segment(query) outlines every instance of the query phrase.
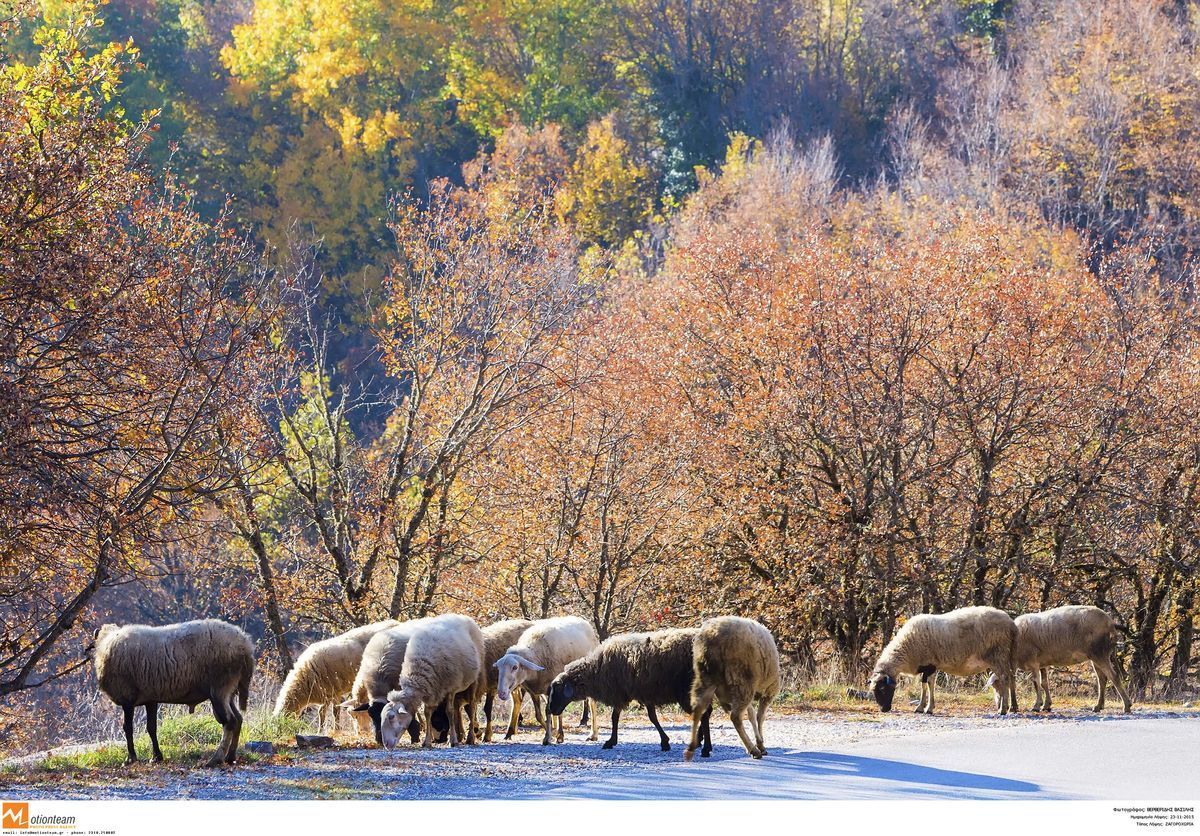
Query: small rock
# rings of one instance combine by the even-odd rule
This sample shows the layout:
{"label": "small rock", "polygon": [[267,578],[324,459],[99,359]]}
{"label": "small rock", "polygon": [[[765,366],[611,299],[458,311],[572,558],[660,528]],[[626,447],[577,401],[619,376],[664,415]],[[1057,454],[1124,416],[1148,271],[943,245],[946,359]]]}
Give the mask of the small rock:
{"label": "small rock", "polygon": [[245,749],[250,752],[266,756],[270,756],[275,754],[275,747],[271,742],[265,741],[250,741],[245,744]]}
{"label": "small rock", "polygon": [[297,734],[295,737],[297,748],[330,748],[334,746],[334,741],[332,737],[321,735],[303,735]]}
{"label": "small rock", "polygon": [[1184,702],[1182,707],[1185,708],[1189,708],[1193,707],[1193,702],[1190,700]]}

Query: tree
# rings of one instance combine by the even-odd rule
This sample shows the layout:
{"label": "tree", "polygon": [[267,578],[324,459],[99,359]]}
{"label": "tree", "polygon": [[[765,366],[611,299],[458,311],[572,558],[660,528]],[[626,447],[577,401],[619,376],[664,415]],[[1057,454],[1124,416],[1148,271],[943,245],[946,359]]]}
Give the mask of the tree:
{"label": "tree", "polygon": [[5,486],[0,535],[0,608],[4,612],[0,660],[0,695],[31,688],[80,666],[60,645],[83,618],[97,592],[140,575],[155,548],[189,520],[217,472],[206,446],[219,415],[244,395],[271,312],[267,276],[253,247],[222,223],[204,223],[170,182],[162,189],[138,159],[152,126],[128,121],[111,103],[133,48],[119,43],[93,53],[84,47],[100,22],[86,5],[62,26],[38,29],[39,60],[34,64],[8,63],[0,77],[0,317],[0,418],[4,442],[0,458],[0,478]]}

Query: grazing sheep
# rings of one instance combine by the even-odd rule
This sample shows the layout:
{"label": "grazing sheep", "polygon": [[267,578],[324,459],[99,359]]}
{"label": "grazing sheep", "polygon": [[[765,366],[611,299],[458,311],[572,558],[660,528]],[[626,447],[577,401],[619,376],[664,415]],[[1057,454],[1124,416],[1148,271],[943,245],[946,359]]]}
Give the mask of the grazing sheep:
{"label": "grazing sheep", "polygon": [[374,636],[399,624],[396,620],[386,620],[358,627],[331,638],[312,643],[296,660],[283,684],[276,701],[274,715],[298,714],[308,707],[314,705],[319,706],[319,729],[324,732],[328,708],[333,708],[333,725],[335,732],[338,727],[339,702],[350,692],[360,665],[365,647]]}
{"label": "grazing sheep", "polygon": [[253,643],[240,628],[220,620],[208,619],[155,627],[143,625],[104,625],[95,632],[94,663],[100,690],[123,709],[128,764],[137,761],[132,732],[135,706],[144,705],[154,761],[163,761],[157,737],[157,712],[159,703],[187,705],[191,708],[210,700],[214,716],[224,729],[222,741],[206,765],[234,764],[242,723],[242,712],[246,709],[255,662]]}
{"label": "grazing sheep", "polygon": [[[399,680],[410,640],[415,630],[433,619],[421,618],[400,623],[373,636],[364,649],[359,667],[351,688],[351,698],[341,705],[353,713],[357,720],[361,737],[366,735],[368,722],[373,726],[375,741],[383,746],[380,724],[388,693],[395,688]],[[409,733],[414,744],[419,738],[419,722],[414,718]]]}
{"label": "grazing sheep", "polygon": [[[592,625],[579,617],[567,616],[540,620],[526,630],[516,642],[493,665],[498,671],[497,694],[501,700],[508,701],[510,693],[523,686],[535,695],[546,693],[553,679],[571,662],[582,657],[599,645],[599,640]],[[547,716],[543,744],[548,745],[554,732],[555,719]],[[561,714],[557,718],[556,740],[561,743],[565,739]],[[591,711],[592,732],[589,739],[598,740],[597,714]]]}
{"label": "grazing sheep", "polygon": [[[384,706],[380,723],[383,746],[390,749],[397,745],[401,731],[409,727],[415,716],[423,709],[427,728],[423,744],[424,749],[432,747],[432,717],[434,709],[442,702],[453,708],[455,695],[469,689],[468,701],[469,717],[475,718],[479,696],[485,691],[487,679],[482,664],[484,649],[482,633],[474,621],[466,616],[448,613],[417,626],[409,640],[397,688],[388,694],[388,703]],[[466,742],[473,745],[476,741],[475,730],[476,724],[473,719],[468,725]],[[449,736],[450,747],[458,746],[456,723],[449,723]]]}
{"label": "grazing sheep", "polygon": [[[763,724],[767,707],[780,691],[780,667],[778,649],[770,632],[755,620],[733,616],[724,616],[704,620],[693,642],[692,731],[684,759],[690,762],[699,743],[701,724],[715,697],[729,714],[748,754],[758,759],[767,754],[763,736]],[[755,742],[751,742],[744,728],[742,715],[757,698],[757,711],[748,713],[755,732]]]}
{"label": "grazing sheep", "polygon": [[954,610],[944,614],[919,614],[908,620],[887,645],[875,666],[868,685],[883,712],[891,709],[899,674],[921,674],[922,692],[916,712],[932,714],[934,707],[934,676],[939,669],[956,676],[968,676],[990,669],[993,674],[992,684],[995,689],[1000,714],[1007,714],[1009,707],[1009,685],[1013,677],[1013,655],[1017,638],[1017,628],[1009,614],[991,607],[973,606]]}
{"label": "grazing sheep", "polygon": [[[692,709],[691,696],[694,672],[693,641],[699,630],[695,628],[678,628],[649,632],[624,634],[610,638],[583,658],[571,662],[553,681],[550,687],[547,712],[559,716],[571,701],[579,699],[596,700],[612,707],[611,736],[601,747],[608,750],[617,744],[620,713],[632,702],[638,701],[646,708],[649,718],[659,733],[662,752],[670,750],[669,739],[657,718],[656,707],[675,703],[690,714]],[[711,754],[709,711],[702,717],[703,757]]]}
{"label": "grazing sheep", "polygon": [[[1104,709],[1107,684],[1110,680],[1123,701],[1125,714],[1131,712],[1132,703],[1118,675],[1119,663],[1114,654],[1117,637],[1116,623],[1106,612],[1094,606],[1068,605],[1041,612],[1022,615],[1016,618],[1017,636],[1014,670],[1029,670],[1033,676],[1036,697],[1032,711],[1051,711],[1048,666],[1068,666],[1090,661],[1097,677],[1098,699],[1093,711],[1099,712]],[[1010,683],[1012,708],[1017,711],[1015,676]]]}

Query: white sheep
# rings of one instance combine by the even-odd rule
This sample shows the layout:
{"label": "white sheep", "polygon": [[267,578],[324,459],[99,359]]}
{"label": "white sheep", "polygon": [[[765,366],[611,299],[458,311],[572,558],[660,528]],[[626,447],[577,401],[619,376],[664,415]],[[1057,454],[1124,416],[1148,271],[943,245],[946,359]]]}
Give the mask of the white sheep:
{"label": "white sheep", "polygon": [[[409,641],[418,627],[429,622],[431,618],[421,618],[400,623],[373,636],[364,649],[359,667],[351,687],[351,698],[340,705],[352,713],[358,724],[359,734],[364,737],[373,729],[376,742],[382,746],[380,722],[388,693],[396,688],[402,670]],[[410,732],[414,743],[417,739],[419,723],[414,723]]]}
{"label": "white sheep", "polygon": [[[1051,711],[1048,666],[1068,666],[1090,661],[1097,677],[1098,699],[1093,711],[1099,712],[1104,709],[1107,684],[1110,680],[1123,701],[1125,714],[1131,711],[1132,703],[1118,676],[1119,662],[1114,655],[1117,638],[1116,622],[1104,611],[1094,606],[1068,605],[1041,612],[1021,615],[1016,618],[1017,638],[1014,666],[1016,670],[1027,670],[1032,673],[1036,696],[1032,711]],[[1011,684],[1011,703],[1016,711],[1016,686],[1014,677]]]}
{"label": "white sheep", "polygon": [[[456,694],[469,690],[467,702],[470,717],[475,718],[479,698],[486,688],[486,676],[482,665],[484,649],[482,633],[474,621],[465,615],[448,614],[434,618],[416,627],[408,643],[397,688],[388,694],[388,702],[383,709],[380,723],[383,746],[390,749],[395,748],[403,731],[408,728],[419,712],[424,711],[426,729],[423,748],[432,747],[433,711],[443,701],[452,708]],[[448,732],[450,747],[459,745],[454,722],[450,722]],[[476,743],[474,719],[468,725],[467,744]]]}
{"label": "white sheep", "polygon": [[[491,742],[493,738],[493,730],[492,717],[495,697],[497,690],[499,673],[494,664],[520,637],[534,622],[526,618],[502,620],[482,629],[484,641],[484,670],[487,677],[487,688],[484,704],[485,727],[484,742]],[[512,713],[509,720],[509,738],[514,733],[521,709],[520,690],[513,697]],[[534,695],[535,710],[540,714],[536,695]]]}
{"label": "white sheep", "polygon": [[338,729],[339,702],[350,692],[360,665],[365,647],[374,636],[399,624],[396,620],[386,620],[358,627],[330,638],[313,643],[298,657],[287,675],[276,700],[274,712],[277,716],[285,713],[298,714],[311,705],[319,706],[319,728],[325,730],[328,709],[333,709],[333,730]]}
{"label": "white sheep", "polygon": [[160,703],[194,706],[210,700],[214,716],[224,729],[221,743],[206,765],[234,764],[242,723],[241,711],[245,711],[255,664],[253,643],[243,630],[216,618],[155,627],[144,625],[104,625],[95,632],[94,663],[100,690],[124,710],[123,727],[127,745],[127,764],[137,761],[133,738],[134,707],[144,705],[154,762],[163,760],[157,737],[157,710]]}
{"label": "white sheep", "polygon": [[1007,613],[992,607],[975,606],[956,609],[944,614],[918,614],[908,620],[885,648],[873,670],[869,686],[882,710],[890,711],[899,674],[920,674],[923,689],[916,713],[932,714],[934,707],[934,676],[939,669],[956,676],[968,676],[991,669],[993,676],[989,681],[995,690],[1000,714],[1007,714],[1009,707],[1009,684],[1013,678],[1013,658],[1017,637],[1016,625]]}
{"label": "white sheep", "polygon": [[[767,754],[763,734],[763,725],[767,708],[780,691],[780,667],[778,650],[774,638],[765,626],[754,620],[735,616],[721,616],[703,621],[693,642],[692,731],[684,759],[690,761],[699,745],[702,728],[715,697],[729,716],[748,754],[757,759]],[[756,738],[752,743],[743,725],[743,714],[757,699],[757,711],[748,712]]]}
{"label": "white sheep", "polygon": [[[516,642],[493,665],[498,670],[497,695],[502,701],[507,701],[511,693],[521,686],[535,695],[545,694],[554,678],[571,662],[584,656],[600,644],[592,624],[574,615],[540,620],[527,629]],[[549,745],[553,733],[559,743],[564,739],[563,719],[561,715],[556,718],[546,717],[543,744]],[[598,740],[597,719],[593,711],[591,740]]]}

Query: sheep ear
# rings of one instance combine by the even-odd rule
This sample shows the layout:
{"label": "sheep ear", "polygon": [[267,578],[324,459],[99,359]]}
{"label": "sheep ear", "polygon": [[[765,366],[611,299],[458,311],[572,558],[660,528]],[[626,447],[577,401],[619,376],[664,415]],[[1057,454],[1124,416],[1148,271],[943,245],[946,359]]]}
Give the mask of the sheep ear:
{"label": "sheep ear", "polygon": [[523,666],[533,671],[543,671],[544,667],[537,664],[521,657],[520,664]]}
{"label": "sheep ear", "polygon": [[98,627],[93,630],[92,634],[93,640],[98,639],[102,628]]}
{"label": "sheep ear", "polygon": [[[369,705],[366,703],[364,703],[349,709],[354,712],[364,712],[369,710]],[[343,703],[343,705],[348,707],[348,703],[353,701],[347,701],[347,703]]]}
{"label": "sheep ear", "polygon": [[401,691],[397,690],[393,690],[388,693],[387,698],[388,702],[398,702],[402,697]]}
{"label": "sheep ear", "polygon": [[893,686],[895,684],[895,680],[889,675],[884,675],[884,683],[889,686]]}

